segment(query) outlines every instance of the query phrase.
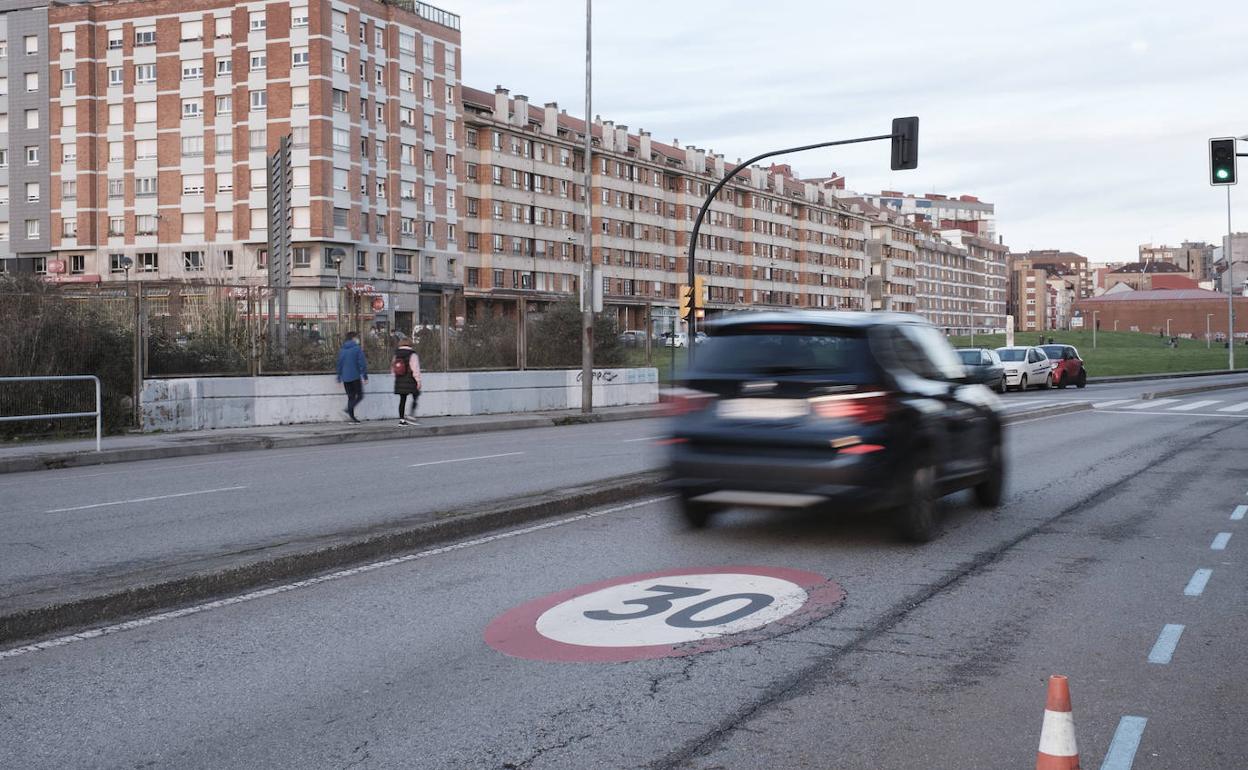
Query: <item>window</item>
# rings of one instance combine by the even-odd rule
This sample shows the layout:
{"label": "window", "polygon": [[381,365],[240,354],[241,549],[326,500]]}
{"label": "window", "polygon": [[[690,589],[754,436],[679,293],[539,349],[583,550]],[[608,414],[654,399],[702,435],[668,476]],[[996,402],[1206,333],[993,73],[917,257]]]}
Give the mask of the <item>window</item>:
{"label": "window", "polygon": [[414,92],[415,88],[415,74],[405,71],[400,73],[400,89],[405,92]]}
{"label": "window", "polygon": [[70,256],[70,272],[73,274],[81,274],[85,273],[85,255],[79,254]]}
{"label": "window", "polygon": [[307,27],[309,22],[308,8],[305,6],[301,7],[293,7],[291,11],[291,21],[292,27]]}
{"label": "window", "polygon": [[433,135],[433,116],[426,114],[423,119],[423,123],[424,133],[427,135]]}
{"label": "window", "polygon": [[62,125],[68,127],[76,125],[76,107],[72,106],[68,106],[63,108],[62,109]]}
{"label": "window", "polygon": [[388,233],[387,224],[387,217],[379,213],[376,217],[376,234],[381,235]]}
{"label": "window", "polygon": [[455,95],[454,86],[448,84],[445,88],[445,104],[455,104]]}
{"label": "window", "polygon": [[232,60],[227,58],[216,59],[216,72],[218,76],[230,75],[232,72]]}
{"label": "window", "polygon": [[253,111],[265,110],[267,107],[267,91],[261,90],[250,91],[250,104]]}
{"label": "window", "polygon": [[226,211],[218,211],[216,214],[217,232],[220,233],[232,234],[233,230],[233,213]]}
{"label": "window", "polygon": [[258,31],[266,29],[267,25],[266,15],[264,11],[252,11],[250,14],[250,22],[249,29],[252,31]]}
{"label": "window", "polygon": [[335,228],[346,228],[348,225],[348,209],[335,207],[333,210],[333,224]]}
{"label": "window", "polygon": [[334,71],[345,73],[347,70],[347,54],[344,52],[340,52],[335,50],[332,55],[332,65]]}
{"label": "window", "polygon": [[108,198],[120,198],[124,196],[124,180],[120,179],[108,179]]}
{"label": "window", "polygon": [[[135,79],[136,83],[152,83],[156,82],[156,64],[140,64],[135,66]],[[202,78],[202,66],[200,66],[200,72],[198,77]],[[186,65],[184,63],[184,79],[185,77],[185,69]],[[111,80],[111,71],[110,69],[110,82]],[[121,82],[119,77],[117,83]]]}
{"label": "window", "polygon": [[40,221],[37,219],[26,219],[25,224],[26,238],[32,240],[40,238]]}
{"label": "window", "polygon": [[306,86],[295,86],[291,88],[292,107],[307,107],[309,104],[309,88]]}
{"label": "window", "polygon": [[400,231],[402,235],[409,236],[415,235],[416,230],[415,221],[413,218],[409,218],[403,217],[401,221]]}
{"label": "window", "polygon": [[182,175],[182,191],[184,195],[202,195],[204,192],[204,177],[201,175]]}
{"label": "window", "polygon": [[202,116],[202,104],[200,99],[184,99],[182,102],[182,118],[198,118]]}
{"label": "window", "polygon": [[39,165],[39,150],[38,146],[25,146],[26,164],[29,165]]}
{"label": "window", "polygon": [[[0,222],[0,242],[7,242],[9,239],[9,222]],[[0,260],[0,273],[4,272],[5,264],[6,264],[4,260]]]}
{"label": "window", "polygon": [[204,270],[203,252],[199,251],[186,251],[182,253],[183,259],[183,267],[185,271],[192,272],[198,272]]}
{"label": "window", "polygon": [[445,171],[449,174],[455,174],[455,164],[456,156],[449,153],[445,155],[444,160]]}
{"label": "window", "polygon": [[[204,74],[202,62],[198,61],[182,61],[182,80],[195,80],[202,79]],[[151,65],[139,65],[136,69],[136,82],[139,82],[138,73],[138,68],[144,66],[153,66]]]}
{"label": "window", "polygon": [[332,31],[344,33],[346,32],[346,25],[347,17],[345,12],[333,11],[332,14]]}
{"label": "window", "polygon": [[332,145],[334,149],[345,150],[349,149],[350,133],[347,129],[333,129],[332,136]]}
{"label": "window", "polygon": [[33,72],[24,74],[25,89],[27,93],[37,92],[39,89],[38,73]]}
{"label": "window", "polygon": [[0,95],[7,95],[9,90],[8,87],[8,81],[7,77],[0,77]]}
{"label": "window", "polygon": [[378,179],[376,182],[376,197],[379,199],[386,199],[386,181],[382,179]]}
{"label": "window", "polygon": [[432,40],[425,40],[423,43],[423,62],[432,64],[434,60],[434,44]]}
{"label": "window", "polygon": [[71,88],[76,86],[76,70],[66,68],[68,69],[62,69],[62,84],[64,88]]}
{"label": "window", "polygon": [[24,111],[24,121],[26,129],[38,129],[40,124],[39,117],[39,113],[38,109],[28,109]]}
{"label": "window", "polygon": [[181,32],[180,41],[192,41],[202,39],[203,26],[201,21],[183,21],[181,24]]}
{"label": "window", "polygon": [[186,136],[181,139],[182,156],[202,156],[204,151],[203,136]]}
{"label": "window", "polygon": [[[135,218],[135,225],[136,235],[155,235],[157,218],[153,215],[137,215]],[[154,260],[151,269],[156,269]]]}
{"label": "window", "polygon": [[414,165],[416,161],[416,148],[414,145],[406,144],[401,144],[401,161],[406,164]]}
{"label": "window", "polygon": [[156,195],[157,187],[157,181],[156,177],[136,177],[135,184],[136,196],[152,196]]}
{"label": "window", "polygon": [[433,80],[429,79],[423,79],[423,95],[425,99],[433,99]]}
{"label": "window", "polygon": [[110,272],[115,274],[125,272],[127,268],[124,262],[125,258],[123,254],[109,254],[109,268]]}
{"label": "window", "polygon": [[415,47],[415,35],[413,34],[400,31],[399,38],[399,49],[401,53],[409,53],[414,54],[416,50]]}
{"label": "window", "polygon": [[428,207],[433,205],[433,192],[434,192],[432,187],[424,187],[424,205]]}
{"label": "window", "polygon": [[295,147],[305,147],[309,146],[310,140],[310,132],[309,127],[305,126],[292,127],[292,145]]}
{"label": "window", "polygon": [[215,136],[215,152],[218,154],[223,154],[227,155],[232,154],[233,147],[232,134],[227,132],[225,133],[217,133]]}
{"label": "window", "polygon": [[415,110],[412,108],[400,108],[400,126],[414,127],[415,123]]}
{"label": "window", "polygon": [[71,164],[76,162],[76,143],[68,143],[62,145],[62,163]]}
{"label": "window", "polygon": [[154,123],[156,120],[156,102],[138,102],[135,106],[135,123]]}
{"label": "window", "polygon": [[411,254],[395,253],[395,272],[401,274],[410,274],[412,271],[412,258]]}
{"label": "window", "polygon": [[252,168],[250,171],[250,188],[253,190],[267,189],[267,168]]}
{"label": "window", "polygon": [[378,104],[376,107],[376,122],[379,124],[383,124],[386,122],[385,117],[385,104]]}
{"label": "window", "polygon": [[226,174],[217,174],[217,192],[220,194],[228,194],[232,193],[233,187],[233,175],[228,173]]}
{"label": "window", "polygon": [[[123,236],[125,233],[125,221],[124,216],[114,216],[108,218],[108,236]],[[112,255],[115,258],[120,255]]]}
{"label": "window", "polygon": [[234,254],[232,249],[222,250],[221,254],[223,259],[223,265],[225,270],[234,270]]}
{"label": "window", "polygon": [[38,36],[26,36],[23,38],[24,42],[24,50],[27,55],[33,55],[37,54],[39,49],[38,42]]}
{"label": "window", "polygon": [[139,46],[154,45],[156,33],[155,27],[146,27],[142,28],[137,28],[135,32],[135,47]]}
{"label": "window", "polygon": [[347,111],[347,106],[346,102],[347,98],[347,94],[345,90],[333,89],[332,94],[332,99],[333,109],[336,111]]}
{"label": "window", "polygon": [[384,85],[384,69],[381,67],[375,67],[374,80],[375,84],[380,85]]}
{"label": "window", "polygon": [[215,38],[230,38],[232,34],[232,19],[228,16],[215,18]]}
{"label": "window", "polygon": [[266,69],[267,63],[267,54],[260,53],[262,54],[252,54],[250,58],[250,71],[261,71]]}
{"label": "window", "polygon": [[62,220],[62,238],[76,238],[77,230],[77,223],[76,218],[66,218]]}
{"label": "window", "polygon": [[426,239],[432,239],[434,236],[434,223],[431,221],[425,221],[424,234]]}
{"label": "window", "polygon": [[292,67],[306,67],[309,63],[309,52],[307,48],[292,49]]}
{"label": "window", "polygon": [[9,202],[9,190],[8,186],[0,186],[0,205],[7,205]]}
{"label": "window", "polygon": [[115,50],[123,48],[123,30],[119,29],[115,29],[113,30],[109,30],[108,35],[107,48],[110,50]]}
{"label": "window", "polygon": [[267,147],[267,133],[266,129],[254,129],[249,131],[249,148],[252,150],[265,150]]}
{"label": "window", "polygon": [[25,194],[27,202],[38,202],[40,199],[40,185],[36,182],[27,182],[25,185]]}
{"label": "window", "polygon": [[310,168],[307,166],[294,166],[292,169],[292,181],[291,183],[293,188],[308,188],[310,185]]}
{"label": "window", "polygon": [[69,181],[62,181],[62,191],[61,195],[62,199],[76,199],[76,181],[69,180]]}
{"label": "window", "polygon": [[110,67],[108,70],[108,81],[110,86],[120,86],[123,82],[123,71],[121,67]]}
{"label": "window", "polygon": [[215,96],[215,113],[218,115],[226,115],[232,113],[232,98],[229,96]]}
{"label": "window", "polygon": [[449,190],[446,195],[446,208],[449,210],[454,210],[456,206],[455,199],[455,193]]}

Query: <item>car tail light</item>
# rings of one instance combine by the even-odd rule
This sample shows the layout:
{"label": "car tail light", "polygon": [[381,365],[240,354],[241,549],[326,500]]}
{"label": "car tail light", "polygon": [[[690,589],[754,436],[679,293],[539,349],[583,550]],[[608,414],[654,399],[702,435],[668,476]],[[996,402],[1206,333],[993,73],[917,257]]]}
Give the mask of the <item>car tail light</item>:
{"label": "car tail light", "polygon": [[819,418],[828,419],[848,419],[863,423],[880,422],[886,420],[892,407],[892,401],[888,393],[875,391],[815,397],[809,400],[812,412]]}
{"label": "car tail light", "polygon": [[660,394],[660,402],[666,416],[677,416],[700,411],[710,405],[715,399],[715,394],[686,388],[676,388],[665,391]]}

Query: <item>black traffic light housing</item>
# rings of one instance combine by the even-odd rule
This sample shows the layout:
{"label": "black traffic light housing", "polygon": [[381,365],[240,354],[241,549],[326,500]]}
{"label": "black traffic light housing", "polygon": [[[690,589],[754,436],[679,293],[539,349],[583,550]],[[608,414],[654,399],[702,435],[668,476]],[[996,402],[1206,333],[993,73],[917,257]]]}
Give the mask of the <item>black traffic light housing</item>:
{"label": "black traffic light housing", "polygon": [[891,170],[908,170],[917,168],[917,156],[919,117],[914,117],[894,118],[892,123],[891,154]]}
{"label": "black traffic light housing", "polygon": [[1237,184],[1236,140],[1232,138],[1215,138],[1209,140],[1210,154],[1210,184],[1216,186]]}

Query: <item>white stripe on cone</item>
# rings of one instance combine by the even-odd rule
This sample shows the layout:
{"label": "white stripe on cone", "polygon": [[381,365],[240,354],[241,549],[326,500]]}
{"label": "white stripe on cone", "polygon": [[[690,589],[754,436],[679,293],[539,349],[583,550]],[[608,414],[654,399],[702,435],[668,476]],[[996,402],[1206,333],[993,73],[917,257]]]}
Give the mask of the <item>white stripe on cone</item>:
{"label": "white stripe on cone", "polygon": [[1078,755],[1072,712],[1053,711],[1045,709],[1039,748],[1040,753],[1056,757],[1073,757]]}

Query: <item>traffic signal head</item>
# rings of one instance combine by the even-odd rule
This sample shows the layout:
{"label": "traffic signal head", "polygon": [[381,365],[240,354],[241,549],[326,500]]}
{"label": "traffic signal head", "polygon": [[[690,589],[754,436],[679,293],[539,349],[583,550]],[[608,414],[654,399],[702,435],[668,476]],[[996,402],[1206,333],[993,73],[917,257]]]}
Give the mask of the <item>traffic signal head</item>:
{"label": "traffic signal head", "polygon": [[705,279],[701,276],[695,276],[692,297],[692,303],[695,308],[703,308],[705,305]]}
{"label": "traffic signal head", "polygon": [[679,304],[678,317],[682,319],[688,319],[692,303],[692,294],[691,287],[687,285],[680,285],[678,291]]}
{"label": "traffic signal head", "polygon": [[895,118],[892,123],[891,156],[891,170],[908,170],[917,168],[917,150],[919,117],[907,117],[905,118]]}
{"label": "traffic signal head", "polygon": [[1237,184],[1236,144],[1235,138],[1216,138],[1209,141],[1210,151],[1210,184],[1216,186]]}

